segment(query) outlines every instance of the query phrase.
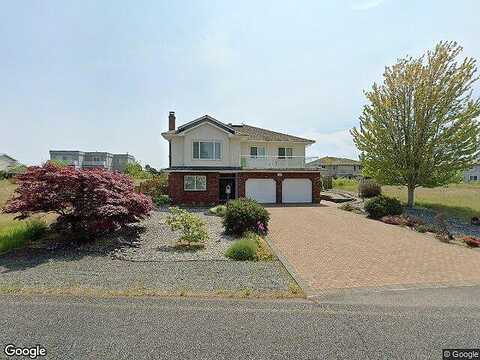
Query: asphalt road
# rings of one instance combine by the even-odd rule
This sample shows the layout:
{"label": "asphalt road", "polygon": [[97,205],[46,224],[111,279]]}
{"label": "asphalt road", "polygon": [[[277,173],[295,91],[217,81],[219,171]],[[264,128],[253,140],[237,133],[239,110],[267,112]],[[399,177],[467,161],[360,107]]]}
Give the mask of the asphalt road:
{"label": "asphalt road", "polygon": [[360,294],[344,294],[316,300],[320,302],[289,300],[276,301],[256,300],[207,300],[143,298],[101,299],[88,298],[0,296],[1,356],[5,357],[3,349],[9,342],[17,346],[31,346],[39,344],[46,348],[48,356],[39,358],[62,359],[442,359],[442,348],[479,348],[480,330],[480,288],[466,287],[450,289],[416,290]]}

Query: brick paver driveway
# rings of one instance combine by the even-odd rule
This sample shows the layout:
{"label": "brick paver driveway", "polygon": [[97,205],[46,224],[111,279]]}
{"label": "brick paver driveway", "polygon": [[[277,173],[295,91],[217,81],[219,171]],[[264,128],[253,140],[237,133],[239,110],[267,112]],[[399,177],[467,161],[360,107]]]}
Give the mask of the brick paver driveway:
{"label": "brick paver driveway", "polygon": [[294,269],[298,276],[308,284],[314,292],[343,288],[378,287],[400,284],[405,285],[443,283],[480,283],[480,251],[441,242],[430,235],[421,234],[414,231],[368,219],[359,215],[340,210],[333,206],[321,206],[307,207],[273,207],[268,209],[271,215],[270,232],[269,238]]}

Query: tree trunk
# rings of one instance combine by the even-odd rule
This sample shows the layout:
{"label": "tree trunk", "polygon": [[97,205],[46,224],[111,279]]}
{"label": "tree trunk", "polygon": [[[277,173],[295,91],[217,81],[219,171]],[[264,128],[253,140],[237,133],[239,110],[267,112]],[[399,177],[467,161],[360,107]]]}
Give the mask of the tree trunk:
{"label": "tree trunk", "polygon": [[408,200],[407,204],[408,208],[413,208],[414,204],[414,195],[415,187],[409,185],[408,188]]}

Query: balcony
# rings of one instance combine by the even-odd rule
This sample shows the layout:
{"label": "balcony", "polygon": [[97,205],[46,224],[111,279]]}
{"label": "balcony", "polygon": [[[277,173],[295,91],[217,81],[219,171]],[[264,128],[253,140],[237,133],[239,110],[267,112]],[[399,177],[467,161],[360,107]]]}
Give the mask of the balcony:
{"label": "balcony", "polygon": [[291,156],[261,156],[241,155],[241,168],[244,169],[304,169],[306,163],[313,161],[317,159],[317,157]]}

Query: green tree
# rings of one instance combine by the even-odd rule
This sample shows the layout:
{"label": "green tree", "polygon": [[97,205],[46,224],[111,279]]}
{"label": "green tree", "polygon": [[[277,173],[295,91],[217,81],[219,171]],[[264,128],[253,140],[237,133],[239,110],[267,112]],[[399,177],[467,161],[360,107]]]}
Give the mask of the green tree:
{"label": "green tree", "polygon": [[128,163],[124,171],[125,174],[130,176],[131,178],[138,179],[148,179],[152,177],[152,174],[144,170],[142,166],[139,162]]}
{"label": "green tree", "polygon": [[464,50],[454,42],[440,42],[434,49],[417,58],[408,57],[385,69],[382,84],[374,84],[371,90],[364,92],[368,100],[360,117],[360,127],[351,130],[354,142],[360,151],[365,175],[371,176],[383,184],[404,185],[408,188],[408,207],[414,206],[414,189],[419,186],[432,187],[447,184],[461,171],[471,167],[480,154],[480,125],[477,118],[480,113],[480,99],[473,99],[472,86],[478,78],[475,60],[469,57],[457,62],[458,55]]}

